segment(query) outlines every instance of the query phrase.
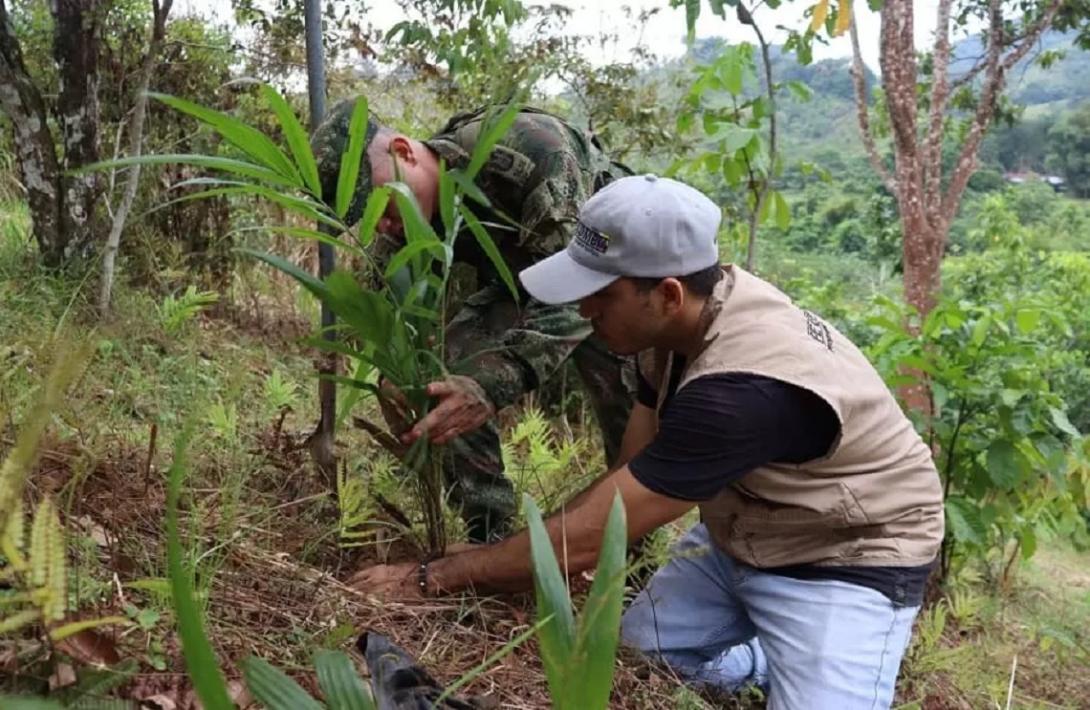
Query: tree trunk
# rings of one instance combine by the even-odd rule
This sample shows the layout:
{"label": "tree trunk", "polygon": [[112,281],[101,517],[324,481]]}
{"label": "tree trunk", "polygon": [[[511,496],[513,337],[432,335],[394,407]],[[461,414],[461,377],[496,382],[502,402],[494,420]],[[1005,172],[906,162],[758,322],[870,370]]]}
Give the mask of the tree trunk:
{"label": "tree trunk", "polygon": [[69,176],[68,171],[96,162],[99,158],[98,141],[99,108],[98,104],[99,0],[51,0],[51,9],[54,19],[53,55],[58,67],[60,85],[56,111],[61,130],[64,154],[62,161],[60,219],[64,243],[62,257],[66,259],[74,255],[85,256],[93,249],[97,234],[95,214],[96,202],[101,193],[100,176],[96,173]]}
{"label": "tree trunk", "polygon": [[[148,47],[141,70],[130,129],[130,157],[138,157],[141,153],[148,92],[152,74],[158,62],[159,51],[165,35],[165,26],[172,4],[172,0],[165,0],[160,8],[159,0],[153,0],[153,18]],[[103,257],[103,271],[98,306],[100,314],[104,317],[109,313],[116,256],[127,217],[136,196],[141,170],[138,164],[129,168],[122,200],[113,218]]]}
{"label": "tree trunk", "polygon": [[52,0],[50,7],[54,20],[53,53],[60,81],[56,113],[61,132],[62,158],[58,155],[48,121],[48,113],[42,93],[29,75],[4,0],[0,0],[0,106],[12,121],[16,156],[27,193],[34,234],[44,263],[55,267],[74,254],[86,254],[94,244],[96,235],[95,204],[100,192],[98,175],[70,176],[66,172],[98,160],[97,138],[99,115],[97,95],[98,83],[98,0]]}
{"label": "tree trunk", "polygon": [[26,188],[34,235],[44,260],[51,266],[60,262],[65,242],[60,216],[61,193],[59,176],[60,170],[52,136],[48,127],[45,103],[39,90],[29,75],[4,0],[0,0],[0,108],[7,114],[13,126],[14,146],[23,184]]}

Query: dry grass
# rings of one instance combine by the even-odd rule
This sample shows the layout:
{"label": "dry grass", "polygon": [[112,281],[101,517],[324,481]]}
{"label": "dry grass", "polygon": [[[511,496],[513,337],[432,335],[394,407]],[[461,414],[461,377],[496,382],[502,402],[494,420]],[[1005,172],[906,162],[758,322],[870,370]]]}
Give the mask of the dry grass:
{"label": "dry grass", "polygon": [[[456,680],[531,626],[535,615],[531,596],[479,597],[470,594],[445,599],[396,601],[371,599],[339,581],[371,557],[371,552],[341,550],[332,538],[309,548],[309,557],[325,561],[322,567],[302,563],[297,556],[309,537],[327,533],[316,521],[333,512],[327,499],[308,480],[305,466],[295,470],[296,481],[277,490],[262,490],[274,477],[255,480],[255,508],[264,512],[237,522],[242,534],[228,546],[208,589],[205,624],[229,678],[238,679],[237,662],[254,653],[287,670],[306,686],[316,690],[308,656],[319,647],[343,647],[351,652],[365,676],[363,662],[352,643],[364,631],[381,633],[406,649],[443,685]],[[82,616],[126,615],[126,607],[160,607],[166,622],[151,629],[104,630],[101,635],[120,657],[141,660],[141,671],[119,691],[119,696],[136,700],[168,697],[184,709],[194,702],[177,638],[169,626],[169,602],[130,588],[129,583],[161,574],[163,484],[159,466],[146,467],[147,452],[119,447],[92,461],[76,445],[55,443],[45,447],[35,475],[33,497],[75,490],[68,513],[68,530],[94,543],[92,554],[75,567],[87,588],[100,590],[101,596],[81,609]],[[548,687],[532,639],[487,669],[464,690],[492,708],[549,708]],[[655,708],[675,706],[678,680],[627,653],[618,663],[613,708]],[[2,671],[29,680],[44,673],[46,648],[21,665],[11,656]],[[218,508],[209,489],[200,508],[201,528],[216,530]],[[157,671],[147,666],[148,648],[161,648],[166,668]],[[302,498],[274,506],[269,503],[288,488]],[[224,541],[207,538],[200,547],[205,550]],[[275,524],[270,524],[268,512],[275,507]]]}

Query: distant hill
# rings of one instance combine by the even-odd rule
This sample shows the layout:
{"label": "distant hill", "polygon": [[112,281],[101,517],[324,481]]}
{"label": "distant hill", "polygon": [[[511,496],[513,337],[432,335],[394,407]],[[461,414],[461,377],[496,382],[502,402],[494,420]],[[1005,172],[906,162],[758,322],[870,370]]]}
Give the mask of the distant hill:
{"label": "distant hill", "polygon": [[[1090,98],[1090,53],[1074,46],[1074,33],[1051,32],[1044,35],[1038,43],[1037,47],[1012,69],[1008,76],[1008,95],[1015,103],[1031,107],[1042,104],[1071,105]],[[968,70],[983,53],[984,49],[978,36],[961,41],[954,47],[954,59],[951,64],[951,74],[956,77]],[[1066,55],[1046,69],[1038,65],[1035,61],[1042,51],[1062,51]]]}

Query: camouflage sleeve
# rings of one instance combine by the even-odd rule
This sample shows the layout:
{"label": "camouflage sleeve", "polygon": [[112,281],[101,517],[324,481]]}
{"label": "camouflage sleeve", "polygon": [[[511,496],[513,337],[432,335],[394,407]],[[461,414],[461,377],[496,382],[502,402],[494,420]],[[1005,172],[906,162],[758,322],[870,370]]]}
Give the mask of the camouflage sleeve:
{"label": "camouflage sleeve", "polygon": [[543,158],[537,172],[539,179],[535,181],[525,199],[520,217],[520,245],[537,259],[542,259],[566,248],[581,207],[590,197],[593,187],[593,178],[581,164],[576,154],[567,150],[556,150]]}
{"label": "camouflage sleeve", "polygon": [[492,286],[471,297],[448,329],[448,356],[459,362],[453,372],[471,376],[480,384],[498,410],[513,404],[523,395],[536,389],[553,375],[570,356],[572,352],[591,332],[590,322],[579,316],[576,305],[547,305],[529,298],[518,310],[501,288]]}

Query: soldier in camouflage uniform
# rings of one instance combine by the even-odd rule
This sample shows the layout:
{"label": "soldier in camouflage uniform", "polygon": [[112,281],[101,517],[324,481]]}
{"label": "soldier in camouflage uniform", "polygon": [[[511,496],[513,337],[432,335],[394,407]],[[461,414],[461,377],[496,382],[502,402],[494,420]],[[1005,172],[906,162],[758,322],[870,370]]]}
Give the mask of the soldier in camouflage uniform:
{"label": "soldier in camouflage uniform", "polygon": [[[469,361],[452,379],[454,388],[430,393],[449,400],[433,409],[434,416],[455,412],[445,423],[429,415],[427,435],[439,443],[449,442],[452,455],[446,473],[452,502],[461,506],[471,542],[492,541],[506,534],[517,509],[513,486],[504,475],[499,430],[494,415],[549,379],[570,357],[577,368],[604,436],[606,456],[612,460],[618,451],[635,389],[630,364],[608,352],[573,305],[549,306],[525,295],[517,305],[475,239],[467,233],[455,241],[455,260],[476,267],[480,290],[469,296],[447,327],[447,362]],[[468,204],[490,234],[513,274],[566,247],[580,207],[596,190],[631,171],[607,157],[598,141],[552,114],[525,108],[493,151],[475,181],[497,211],[517,222],[517,228],[502,216],[469,200]],[[467,166],[486,115],[483,110],[454,116],[440,132],[425,142],[409,138],[370,121],[358,187],[346,221],[358,221],[371,188],[394,179],[395,174],[412,189],[425,216],[431,218],[442,233],[436,212],[439,160],[451,169]],[[313,139],[325,199],[332,201],[354,101],[346,101],[334,108]],[[373,256],[380,262],[401,247],[400,219],[392,202],[381,222]]]}

